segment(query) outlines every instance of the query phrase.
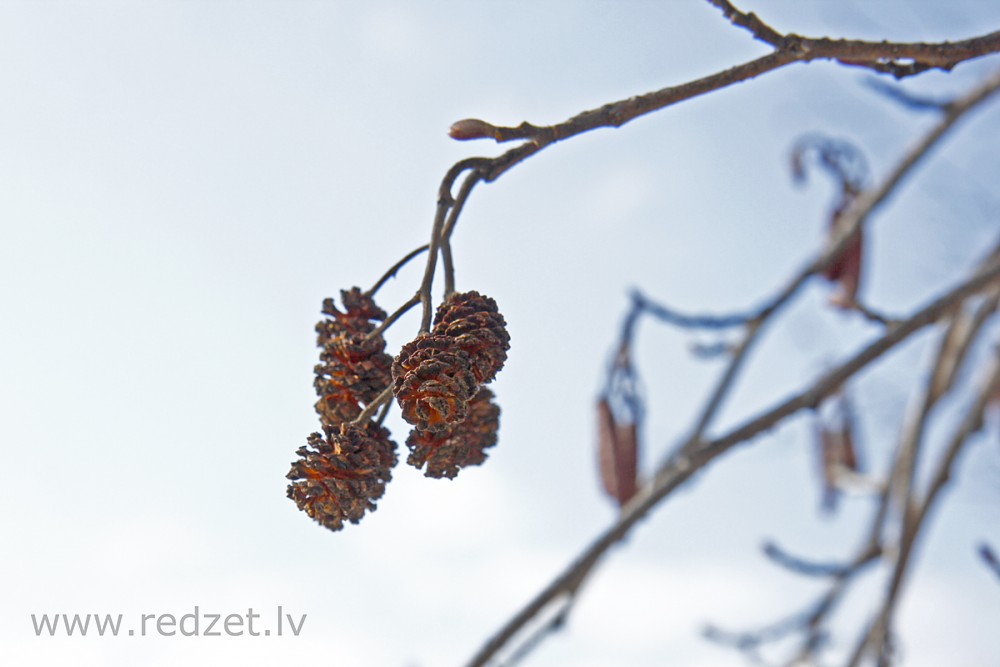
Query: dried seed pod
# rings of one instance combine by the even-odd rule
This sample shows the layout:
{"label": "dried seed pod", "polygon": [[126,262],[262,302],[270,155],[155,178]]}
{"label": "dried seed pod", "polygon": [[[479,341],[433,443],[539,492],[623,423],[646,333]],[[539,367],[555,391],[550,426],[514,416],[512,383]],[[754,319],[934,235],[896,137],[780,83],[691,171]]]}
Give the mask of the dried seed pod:
{"label": "dried seed pod", "polygon": [[321,362],[315,369],[317,394],[325,399],[334,394],[341,394],[343,389],[349,390],[355,400],[365,403],[371,402],[390,384],[392,357],[384,352],[385,342],[383,338],[377,337],[369,339],[365,333],[344,332],[326,341],[320,356]]}
{"label": "dried seed pod", "polygon": [[621,424],[617,423],[607,398],[602,396],[597,405],[598,427],[598,454],[600,474],[604,490],[622,507],[637,492],[638,431],[636,422]]}
{"label": "dried seed pod", "polygon": [[[830,298],[830,303],[838,308],[849,309],[855,307],[857,294],[860,284],[864,243],[863,242],[863,231],[860,227],[847,243],[844,249],[833,260],[821,274],[829,281],[838,285],[838,291]],[[836,232],[831,224],[831,237]]]}
{"label": "dried seed pod", "polygon": [[[829,239],[835,238],[840,230],[842,217],[847,213],[863,190],[868,179],[868,166],[863,153],[849,142],[811,134],[798,139],[792,153],[791,164],[794,181],[802,183],[806,178],[806,156],[813,156],[820,167],[836,180],[840,190],[839,197],[829,216],[828,229]],[[864,240],[860,229],[847,243],[844,249],[826,266],[821,275],[837,286],[837,292],[830,298],[830,303],[838,308],[851,309],[857,307],[856,298],[861,278]]]}
{"label": "dried seed pod", "polygon": [[376,306],[370,297],[356,287],[349,290],[341,290],[341,296],[345,311],[341,312],[330,298],[323,302],[323,312],[327,317],[316,325],[318,345],[321,349],[320,362],[315,368],[316,377],[314,384],[319,399],[316,409],[324,426],[334,427],[355,417],[362,411],[360,405],[370,403],[391,383],[391,371],[392,357],[384,352],[385,342],[381,336],[368,337],[376,327],[374,321],[386,318],[385,312]]}
{"label": "dried seed pod", "polygon": [[376,509],[375,501],[383,495],[386,483],[391,479],[391,469],[396,463],[396,444],[390,439],[388,430],[369,422],[363,425],[343,425],[337,428],[325,428],[326,436],[314,432],[307,440],[308,444],[297,451],[300,459],[293,463],[287,477],[294,482],[288,486],[287,494],[298,507],[319,523],[334,531],[342,529],[345,520],[356,524],[365,513]]}
{"label": "dried seed pod", "polygon": [[402,416],[408,422],[424,430],[438,430],[463,420],[467,414],[466,404],[475,393],[477,385],[469,356],[455,345],[453,340],[444,336],[422,334],[416,339],[404,345],[392,366],[394,393],[402,409]]}
{"label": "dried seed pod", "polygon": [[432,431],[417,428],[411,431],[406,443],[411,451],[406,463],[419,469],[426,464],[425,476],[437,478],[454,478],[462,467],[482,464],[487,456],[484,450],[496,444],[500,410],[492,400],[495,394],[483,386],[468,404],[468,414],[465,420],[442,430]]}
{"label": "dried seed pod", "polygon": [[453,293],[438,307],[432,334],[453,338],[456,346],[468,354],[472,362],[477,383],[484,384],[492,381],[505,362],[510,339],[503,316],[499,313],[496,302],[492,298],[472,291],[461,293]]}
{"label": "dried seed pod", "polygon": [[371,324],[370,320],[381,321],[386,318],[386,312],[376,305],[370,296],[362,292],[359,287],[353,287],[349,290],[341,290],[341,300],[346,312],[341,312],[336,306],[332,298],[324,299],[322,312],[332,318],[341,328],[333,333],[338,333],[342,331],[369,332],[376,326]]}
{"label": "dried seed pod", "polygon": [[353,420],[359,416],[362,411],[357,396],[348,390],[333,386],[328,388],[317,389],[321,396],[314,406],[323,426],[335,427]]}

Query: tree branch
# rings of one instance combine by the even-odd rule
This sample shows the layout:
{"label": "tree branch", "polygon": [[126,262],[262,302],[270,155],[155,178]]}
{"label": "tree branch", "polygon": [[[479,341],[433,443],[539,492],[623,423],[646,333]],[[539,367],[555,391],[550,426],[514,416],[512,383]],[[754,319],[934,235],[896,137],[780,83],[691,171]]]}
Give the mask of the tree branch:
{"label": "tree branch", "polygon": [[[743,14],[726,0],[708,0],[723,11],[734,24],[752,29],[756,36],[774,47],[773,53],[702,78],[604,105],[596,109],[585,111],[561,123],[549,126],[538,126],[527,122],[515,127],[496,126],[477,119],[462,120],[452,126],[451,137],[460,140],[490,138],[499,143],[518,141],[525,142],[494,158],[469,158],[454,165],[442,181],[425,276],[420,292],[424,310],[422,330],[429,328],[431,308],[430,292],[439,246],[442,251],[446,268],[446,293],[453,278],[449,240],[468,192],[454,199],[450,193],[454,182],[463,171],[472,169],[468,191],[480,180],[492,182],[519,163],[555,143],[598,128],[619,127],[636,118],[752,78],[794,62],[808,62],[814,60],[832,60],[894,74],[897,78],[932,68],[949,69],[962,62],[1000,51],[1000,31],[967,40],[934,44],[860,41],[802,37],[794,34],[780,35],[752,14]],[[447,231],[441,236],[444,215],[453,207],[454,211],[444,226]],[[906,59],[914,60],[912,64],[899,62]]]}
{"label": "tree branch", "polygon": [[383,275],[365,294],[370,297],[374,295],[388,280],[394,277],[401,268],[411,260],[429,248],[426,244],[417,248],[406,255],[388,270]]}
{"label": "tree branch", "polygon": [[857,645],[849,662],[849,667],[856,667],[868,652],[873,652],[880,657],[880,667],[883,665],[882,656],[886,655],[886,648],[890,635],[892,619],[917,540],[926,523],[929,512],[952,476],[956,459],[972,436],[981,429],[985,410],[990,400],[1000,389],[1000,348],[996,348],[990,368],[983,379],[981,388],[952,437],[934,472],[928,489],[922,501],[917,505],[904,522],[897,556],[882,607],[875,620]]}
{"label": "tree branch", "polygon": [[472,667],[484,665],[537,614],[554,601],[575,594],[580,585],[607,550],[625,536],[635,524],[653,508],[715,459],[732,448],[774,427],[785,419],[804,409],[814,409],[827,397],[831,395],[848,379],[919,330],[935,322],[955,306],[1000,278],[1000,263],[995,263],[986,271],[968,279],[915,313],[840,365],[822,375],[810,386],[726,434],[704,443],[695,449],[687,448],[667,461],[629,503],[624,506],[618,520],[595,540],[563,573],[556,578],[484,645],[468,664]]}
{"label": "tree branch", "polygon": [[[567,605],[571,604],[579,587],[605,552],[630,530],[631,526],[700,469],[732,447],[768,429],[802,409],[814,409],[853,375],[917,330],[934,322],[972,293],[987,285],[1000,274],[1000,267],[994,262],[986,275],[980,272],[919,312],[892,327],[880,338],[849,361],[818,379],[812,387],[720,438],[705,443],[702,438],[737,375],[753,344],[771,316],[792,299],[809,277],[820,272],[842,252],[851,238],[873,211],[883,203],[916,165],[962,116],[1000,89],[999,69],[983,84],[953,104],[939,123],[910,150],[876,189],[860,193],[839,219],[840,233],[833,238],[820,256],[801,270],[779,293],[757,310],[748,323],[745,335],[685,444],[660,467],[653,479],[624,506],[619,520],[596,541],[559,577],[552,582],[485,644],[469,663],[470,667],[483,665],[520,631],[530,620],[557,599],[564,598]],[[877,523],[881,525],[886,502],[884,498]],[[631,318],[626,334],[633,330],[635,317]],[[664,319],[684,320],[671,314]]]}

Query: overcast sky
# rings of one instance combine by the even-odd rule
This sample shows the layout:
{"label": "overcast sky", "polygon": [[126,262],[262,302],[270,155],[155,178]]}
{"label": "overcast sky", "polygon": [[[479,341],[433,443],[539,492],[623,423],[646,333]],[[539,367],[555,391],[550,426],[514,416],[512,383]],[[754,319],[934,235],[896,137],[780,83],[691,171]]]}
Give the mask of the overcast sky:
{"label": "overcast sky", "polygon": [[[595,477],[593,404],[633,286],[685,312],[740,311],[768,297],[819,248],[833,189],[820,173],[799,189],[788,178],[788,151],[798,136],[815,130],[857,143],[879,177],[934,120],[899,108],[870,89],[871,74],[823,63],[792,66],[613,130],[600,130],[553,147],[473,193],[454,237],[458,290],[478,290],[496,299],[512,334],[509,362],[494,384],[502,410],[500,440],[485,465],[439,481],[401,464],[377,511],[335,535],[315,524],[284,497],[289,463],[318,423],[313,408],[314,327],[322,300],[356,284],[364,288],[429,235],[438,184],[447,167],[465,156],[498,153],[491,143],[455,143],[445,135],[451,122],[472,115],[500,124],[556,122],[609,101],[690,80],[762,55],[767,49],[699,0],[550,2],[0,1],[0,444],[0,522],[0,662],[15,665],[243,665],[428,666],[460,664],[616,517]],[[706,621],[748,630],[798,610],[822,589],[765,562],[758,547],[766,537],[821,560],[846,557],[860,539],[872,502],[850,499],[836,519],[821,519],[809,419],[797,418],[720,461],[640,525],[588,583],[567,628],[533,654],[530,665],[742,665],[742,657],[699,638]],[[997,103],[967,119],[874,222],[863,295],[877,308],[904,314],[955,281],[995,237],[1000,206]],[[1000,585],[973,554],[981,539],[1000,545],[1000,452],[996,423],[962,462],[958,484],[932,522],[899,617],[906,666],[984,665],[1000,654]],[[757,351],[715,430],[723,429],[789,393],[878,333],[876,327],[824,307],[830,288],[817,283],[786,313]],[[959,39],[1000,29],[1000,5],[986,2],[744,2],[782,32],[906,41]],[[718,340],[642,322],[636,351],[649,409],[643,464],[646,472],[685,434],[721,364],[691,359],[690,344]],[[269,628],[279,607],[306,622],[298,637],[35,637],[30,614],[124,614],[124,627],[137,628],[141,614],[258,613]],[[934,336],[928,333],[853,386],[865,415],[865,455],[876,472],[891,450],[913,378],[920,374]],[[943,96],[965,92],[1000,63],[993,57],[908,81],[907,89]],[[849,647],[882,586],[874,577],[848,599],[836,640]],[[413,293],[423,269],[416,261],[378,294],[389,311]],[[389,331],[392,350],[412,337],[420,322],[410,315]],[[407,429],[394,413],[387,423],[401,444]]]}

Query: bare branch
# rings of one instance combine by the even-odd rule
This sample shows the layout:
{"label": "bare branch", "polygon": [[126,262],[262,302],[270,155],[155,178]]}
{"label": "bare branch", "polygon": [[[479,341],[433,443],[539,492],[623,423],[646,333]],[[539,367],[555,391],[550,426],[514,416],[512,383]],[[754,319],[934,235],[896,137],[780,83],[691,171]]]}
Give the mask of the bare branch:
{"label": "bare branch", "polygon": [[681,328],[704,329],[726,329],[744,325],[759,316],[758,312],[743,314],[713,315],[691,315],[683,314],[666,306],[654,302],[637,290],[633,290],[631,294],[634,316],[630,312],[630,317],[636,317],[641,314],[647,314],[661,321]]}
{"label": "bare branch", "polygon": [[394,277],[401,268],[411,260],[429,248],[429,245],[423,245],[407,254],[389,269],[385,273],[365,294],[370,297],[374,296],[381,287],[390,279]]}
{"label": "bare branch", "polygon": [[393,386],[390,384],[370,403],[363,410],[353,421],[354,424],[362,424],[372,417],[378,409],[389,404],[393,395]]}
{"label": "bare branch", "polygon": [[948,112],[953,100],[946,100],[917,95],[903,89],[897,84],[891,84],[875,77],[866,82],[869,87],[888,98],[900,104],[905,108],[918,111]]}
{"label": "bare branch", "polygon": [[454,267],[451,252],[450,239],[460,214],[473,188],[481,179],[479,171],[474,169],[463,182],[458,193],[453,202],[441,233],[442,258],[445,272],[445,284],[444,297],[450,295],[455,289]]}
{"label": "bare branch", "polygon": [[781,48],[784,36],[759,19],[754,13],[742,13],[726,0],[708,0],[712,4],[722,10],[725,17],[734,25],[747,29],[756,38],[776,48]]}
{"label": "bare branch", "polygon": [[707,638],[718,643],[725,644],[751,654],[764,644],[783,639],[797,632],[805,632],[797,657],[788,665],[811,664],[806,660],[822,647],[826,636],[822,626],[838,603],[850,582],[875,562],[881,553],[880,547],[875,542],[868,542],[848,565],[836,566],[821,566],[814,572],[810,570],[816,566],[787,555],[771,545],[783,564],[805,574],[819,574],[824,569],[823,576],[832,576],[834,581],[827,593],[804,611],[798,612],[756,631],[742,632],[725,631],[715,626],[708,626],[704,633]]}
{"label": "bare branch", "polygon": [[628,533],[632,527],[654,507],[726,451],[774,427],[785,419],[804,409],[816,408],[822,400],[831,395],[848,379],[917,331],[935,322],[957,304],[1000,278],[1000,262],[985,272],[967,279],[902,322],[843,363],[818,378],[812,385],[722,436],[706,442],[695,448],[687,447],[666,462],[653,477],[623,509],[617,521],[603,533],[560,575],[555,579],[483,646],[468,664],[472,666],[483,666],[494,655],[526,624],[555,600],[574,593],[608,549]]}
{"label": "bare branch", "polygon": [[686,451],[700,446],[702,437],[708,428],[721,406],[730,389],[734,384],[736,379],[754,344],[762,331],[765,320],[769,315],[765,315],[748,324],[742,339],[733,351],[729,363],[717,383],[700,414],[682,450]]}
{"label": "bare branch", "polygon": [[880,73],[890,73],[898,79],[932,69],[950,70],[958,63],[1000,50],[1000,31],[958,42],[928,43],[872,42],[853,40],[802,37],[794,34],[782,35],[751,13],[743,13],[726,0],[708,0],[722,10],[727,19],[735,25],[748,29],[757,39],[770,45],[780,52],[787,51],[800,54],[803,60],[824,59],[834,59],[844,64],[866,67]]}
{"label": "bare branch", "polygon": [[985,410],[989,402],[1000,388],[1000,348],[996,348],[991,366],[983,379],[981,388],[952,437],[934,472],[928,489],[923,499],[903,523],[903,530],[890,582],[879,613],[856,647],[849,662],[849,667],[856,667],[868,652],[873,652],[880,656],[884,655],[891,636],[892,618],[913,553],[917,539],[926,523],[929,512],[952,476],[956,459],[974,434],[981,429]]}
{"label": "bare branch", "polygon": [[853,568],[857,566],[853,563],[823,563],[811,561],[790,554],[772,541],[764,542],[762,549],[765,555],[780,566],[801,575],[812,577],[842,577]]}
{"label": "bare branch", "polygon": [[373,339],[382,335],[386,329],[407,312],[421,301],[421,294],[417,293],[393,312],[384,320],[371,332],[365,337],[368,339]]}

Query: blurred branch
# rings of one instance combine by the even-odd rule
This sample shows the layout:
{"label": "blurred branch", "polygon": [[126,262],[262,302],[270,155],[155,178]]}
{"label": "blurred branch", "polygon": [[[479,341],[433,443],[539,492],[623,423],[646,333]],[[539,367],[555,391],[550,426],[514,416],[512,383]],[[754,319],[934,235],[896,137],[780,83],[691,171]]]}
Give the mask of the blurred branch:
{"label": "blurred branch", "polygon": [[985,564],[1000,578],[1000,557],[998,557],[996,553],[988,544],[984,542],[979,546],[978,553]]}
{"label": "blurred branch", "polygon": [[764,544],[762,549],[765,555],[777,564],[795,573],[811,577],[843,577],[850,569],[857,567],[855,563],[846,564],[840,563],[821,563],[805,559],[797,556],[793,556],[773,542],[769,541]]}
{"label": "blurred branch", "polygon": [[849,563],[845,565],[815,564],[790,555],[772,545],[767,554],[780,564],[801,574],[827,576],[833,579],[825,594],[806,610],[792,615],[761,630],[737,633],[712,628],[713,632],[705,634],[709,639],[738,649],[745,652],[749,649],[755,651],[766,643],[783,639],[800,631],[803,636],[798,649],[793,658],[785,663],[789,667],[815,664],[815,656],[824,645],[827,636],[825,625],[851,584],[885,553],[880,538],[886,516],[887,495],[884,491],[872,520],[868,536]]}
{"label": "blurred branch", "polygon": [[683,314],[673,309],[655,302],[644,295],[638,290],[633,290],[631,294],[632,308],[628,317],[632,320],[636,319],[639,315],[646,314],[665,323],[681,328],[702,329],[726,329],[744,325],[760,316],[758,312],[739,314],[715,315],[704,314],[696,315]]}
{"label": "blurred branch", "polygon": [[929,487],[922,500],[914,504],[904,520],[898,551],[889,585],[879,613],[857,645],[849,662],[849,667],[856,667],[869,652],[879,656],[880,667],[886,664],[883,657],[888,654],[886,649],[891,636],[892,619],[902,587],[916,544],[917,539],[925,525],[930,510],[953,475],[955,462],[958,456],[971,439],[982,427],[984,413],[990,401],[1000,389],[1000,348],[996,348],[991,364],[984,376],[980,390],[966,412],[934,470]]}
{"label": "blurred branch", "polygon": [[617,521],[596,540],[562,573],[517,614],[474,656],[469,665],[484,665],[537,614],[555,600],[574,596],[587,576],[607,550],[625,536],[633,526],[653,508],[715,459],[732,448],[770,429],[801,410],[814,408],[831,395],[848,379],[920,329],[932,324],[965,299],[1000,279],[1000,263],[995,263],[989,270],[967,279],[942,296],[934,300],[844,362],[821,376],[810,386],[724,435],[694,446],[687,446],[667,461],[623,509]]}
{"label": "blurred branch", "polygon": [[758,630],[747,632],[730,632],[712,625],[707,626],[704,632],[705,637],[711,641],[735,648],[745,653],[753,654],[764,644],[783,639],[797,632],[804,632],[804,639],[796,657],[789,662],[789,666],[811,664],[808,660],[822,645],[826,636],[823,630],[823,624],[837,604],[851,582],[877,560],[883,552],[877,542],[869,541],[849,564],[841,565],[822,565],[812,564],[787,554],[773,545],[766,545],[773,551],[767,555],[778,559],[781,564],[803,574],[833,577],[833,582],[826,594],[807,609]]}
{"label": "blurred branch", "polygon": [[[745,652],[756,652],[763,644],[781,639],[797,632],[803,632],[803,638],[797,653],[787,665],[812,664],[825,636],[824,625],[849,585],[862,570],[886,553],[901,553],[902,536],[888,548],[883,545],[883,536],[890,513],[892,485],[887,484],[883,490],[863,546],[849,564],[814,563],[789,554],[772,543],[765,544],[764,553],[773,561],[791,571],[808,576],[831,576],[835,579],[827,592],[808,612],[801,612],[758,631],[734,633],[713,628],[706,636],[710,639]],[[893,454],[891,466],[897,497],[896,503],[902,508],[913,507],[909,470],[932,407],[951,387],[958,368],[989,316],[995,312],[1000,295],[1000,281],[986,289],[986,298],[973,309],[949,309],[944,316],[949,320],[926,386],[919,395],[919,410],[913,411],[903,433],[900,445]],[[979,276],[990,267],[1000,263],[1000,243],[982,261],[972,275]],[[900,508],[899,525],[904,526],[913,524],[912,513]],[[886,632],[878,652],[880,656],[889,655]],[[947,380],[939,379],[942,367],[948,369]]]}
{"label": "blurred branch", "polygon": [[933,98],[917,95],[905,90],[898,85],[891,84],[879,79],[871,79],[865,83],[877,92],[909,109],[920,111],[927,111],[946,112],[952,104],[951,100]]}

